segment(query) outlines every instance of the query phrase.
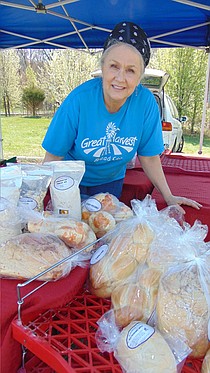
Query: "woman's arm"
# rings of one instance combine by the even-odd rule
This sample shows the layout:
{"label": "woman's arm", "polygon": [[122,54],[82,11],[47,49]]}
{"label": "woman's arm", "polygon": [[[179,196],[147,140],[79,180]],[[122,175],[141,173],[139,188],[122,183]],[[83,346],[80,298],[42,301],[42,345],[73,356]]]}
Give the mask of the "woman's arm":
{"label": "woman's arm", "polygon": [[63,159],[63,157],[59,157],[52,154],[48,152],[46,152],[45,155],[43,162],[43,163],[46,162],[55,161],[59,161]]}
{"label": "woman's arm", "polygon": [[[203,206],[197,202],[187,198],[179,196],[174,196],[171,192],[167,182],[164,174],[159,156],[146,157],[144,156],[138,156],[139,160],[144,171],[154,186],[162,195],[167,205],[187,205],[197,209],[201,209],[199,208]],[[183,208],[181,212],[184,212]]]}

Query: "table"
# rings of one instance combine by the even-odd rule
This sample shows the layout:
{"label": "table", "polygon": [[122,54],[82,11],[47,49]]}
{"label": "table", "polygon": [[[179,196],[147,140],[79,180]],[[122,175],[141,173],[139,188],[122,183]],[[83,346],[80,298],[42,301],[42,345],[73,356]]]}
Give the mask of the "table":
{"label": "table", "polygon": [[[190,225],[194,224],[195,220],[200,220],[202,224],[207,224],[209,231],[205,241],[210,241],[210,158],[204,157],[198,157],[178,155],[169,155],[162,158],[162,164],[165,175],[170,188],[173,194],[187,197],[197,201],[204,206],[199,210],[183,205],[185,212],[185,219]],[[158,209],[166,208],[166,204],[163,198],[155,188],[151,194],[157,204]]]}
{"label": "table", "polygon": [[123,186],[122,192],[120,200],[130,207],[131,207],[130,201],[133,199],[137,199],[142,200],[146,197],[147,194],[151,194],[154,188],[153,184],[151,182],[145,174],[138,161],[137,159],[135,168],[131,169],[127,169],[124,181]]}
{"label": "table", "polygon": [[[32,314],[34,318],[39,314],[52,307],[60,307],[72,300],[85,283],[87,276],[88,268],[75,267],[68,276],[57,281],[48,283],[36,292],[25,299],[23,309],[23,315],[28,317]],[[21,366],[21,361],[22,353],[20,344],[12,338],[12,332],[11,323],[13,319],[17,317],[17,284],[23,282],[23,281],[8,279],[0,279],[1,295],[1,367],[0,371],[3,373],[17,373],[17,369]],[[34,284],[27,285],[27,291],[24,290],[26,294],[42,282],[36,280]]]}

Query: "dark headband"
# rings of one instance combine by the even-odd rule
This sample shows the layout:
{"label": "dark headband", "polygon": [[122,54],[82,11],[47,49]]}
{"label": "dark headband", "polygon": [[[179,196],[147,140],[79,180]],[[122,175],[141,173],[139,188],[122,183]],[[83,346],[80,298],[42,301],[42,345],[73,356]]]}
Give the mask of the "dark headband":
{"label": "dark headband", "polygon": [[136,48],[142,56],[144,61],[145,67],[148,65],[150,58],[150,44],[146,34],[139,26],[131,22],[122,22],[118,24],[117,24],[106,40],[104,46],[104,51],[119,41],[120,42],[128,43]]}

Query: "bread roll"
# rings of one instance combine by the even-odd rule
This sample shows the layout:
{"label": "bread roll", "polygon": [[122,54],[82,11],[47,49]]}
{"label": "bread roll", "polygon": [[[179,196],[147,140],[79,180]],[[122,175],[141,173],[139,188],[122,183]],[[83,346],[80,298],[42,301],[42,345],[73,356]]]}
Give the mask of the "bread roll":
{"label": "bread roll", "polygon": [[[184,336],[186,344],[192,349],[191,357],[203,357],[208,349],[209,345],[207,333],[208,327],[208,307],[206,297],[201,286],[199,269],[197,265],[185,265],[181,267],[177,267],[177,270],[169,271],[161,278],[158,294],[157,307],[158,330],[164,331],[176,336]],[[208,287],[208,282],[205,283]]]}
{"label": "bread roll", "polygon": [[151,315],[155,307],[158,289],[159,284],[160,272],[154,269],[145,268],[139,267],[133,277],[132,274],[126,281],[116,287],[113,291],[111,295],[111,300],[115,315],[115,320],[118,327],[124,327],[128,325],[131,321],[138,320],[142,321],[147,322]]}
{"label": "bread roll", "polygon": [[125,224],[121,223],[119,230],[117,230],[110,243],[108,244],[106,252],[102,258],[101,256],[99,261],[91,260],[90,273],[89,272],[90,288],[91,292],[98,296],[103,298],[110,297],[113,290],[119,282],[127,278],[137,268],[138,264],[145,262],[151,240],[153,239],[153,232],[147,225],[139,224],[134,225],[135,219],[131,224],[126,221]]}
{"label": "bread roll", "polygon": [[172,352],[167,343],[158,331],[155,330],[146,324],[139,322],[133,322],[123,329],[116,347],[115,356],[121,366],[126,373],[177,373],[176,361]]}
{"label": "bread roll", "polygon": [[[71,255],[72,250],[66,246],[64,242],[60,240],[57,236],[49,234],[38,233],[25,233],[17,236],[0,245],[0,250],[1,254],[0,259],[0,275],[3,277],[21,279],[26,279],[31,278],[45,270],[57,262]],[[39,278],[39,280],[55,280],[68,274],[71,269],[71,261],[69,260]]]}
{"label": "bread roll", "polygon": [[[44,218],[39,220],[33,221],[28,221],[28,228],[29,232],[38,233],[52,233],[56,235],[66,243],[70,247],[77,249],[81,249],[85,246],[95,241],[96,239],[95,233],[92,230],[86,223],[67,218],[47,217],[49,218]],[[92,247],[91,245],[87,251],[91,251]]]}
{"label": "bread roll", "polygon": [[209,349],[206,354],[204,358],[202,366],[201,373],[210,373],[210,349]]}
{"label": "bread roll", "polygon": [[114,228],[116,224],[115,220],[112,215],[105,211],[101,211],[90,214],[89,221],[88,220],[89,225],[93,231],[96,235],[97,238],[99,238],[103,236],[108,232]]}

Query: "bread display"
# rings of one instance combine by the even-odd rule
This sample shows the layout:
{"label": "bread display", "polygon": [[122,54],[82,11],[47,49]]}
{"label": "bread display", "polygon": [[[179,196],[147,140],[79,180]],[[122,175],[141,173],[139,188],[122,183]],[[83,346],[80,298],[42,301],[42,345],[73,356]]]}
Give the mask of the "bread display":
{"label": "bread display", "polygon": [[200,277],[201,269],[198,265],[183,264],[183,265],[177,266],[173,269],[168,271],[161,279],[159,287],[157,303],[157,323],[158,329],[162,332],[166,332],[175,336],[184,336],[186,344],[192,349],[191,355],[194,357],[203,357],[205,354],[209,346],[208,335],[208,311],[207,296],[204,289],[208,289],[208,295],[210,290],[210,281],[205,275],[207,276],[207,272],[203,273],[202,278],[202,282]]}
{"label": "bread display", "polygon": [[[56,235],[66,243],[70,247],[77,249],[81,249],[85,246],[92,243],[96,240],[96,236],[90,227],[86,223],[67,218],[58,218],[51,216],[45,217],[38,219],[34,221],[28,221],[28,228],[29,232],[42,233],[52,233]],[[92,246],[90,246],[88,250],[92,250]]]}
{"label": "bread display", "polygon": [[201,373],[210,373],[210,349],[209,349],[206,354],[203,361],[202,366]]}
{"label": "bread display", "polygon": [[142,321],[147,322],[155,308],[158,290],[160,276],[161,272],[154,269],[151,269],[145,266],[144,267],[140,266],[135,272],[134,275],[132,275],[124,282],[118,285],[113,291],[111,295],[112,306],[114,310],[116,324],[120,327],[124,327],[128,325],[131,321],[138,320]]}
{"label": "bread display", "polygon": [[125,373],[177,373],[176,360],[168,344],[159,332],[148,325],[140,322],[135,322],[133,321],[121,331],[115,352],[115,356]]}
{"label": "bread display", "polygon": [[[103,250],[103,255],[98,255],[97,251],[91,260],[89,279],[91,292],[100,297],[104,298],[109,297],[116,286],[119,282],[125,280],[136,269],[138,265],[145,262],[149,247],[150,244],[154,237],[151,229],[148,225],[139,223],[134,217],[134,220],[123,222],[114,232],[112,239],[106,246],[106,250]],[[94,260],[96,256],[98,260]]]}
{"label": "bread display", "polygon": [[[57,262],[71,255],[72,250],[66,246],[64,242],[54,235],[41,233],[25,233],[17,236],[0,245],[0,250],[1,254],[0,259],[0,273],[1,277],[20,279],[27,279],[35,276],[48,268]],[[46,274],[39,278],[39,280],[56,280],[68,274],[71,269],[71,261],[69,260],[58,266]]]}

